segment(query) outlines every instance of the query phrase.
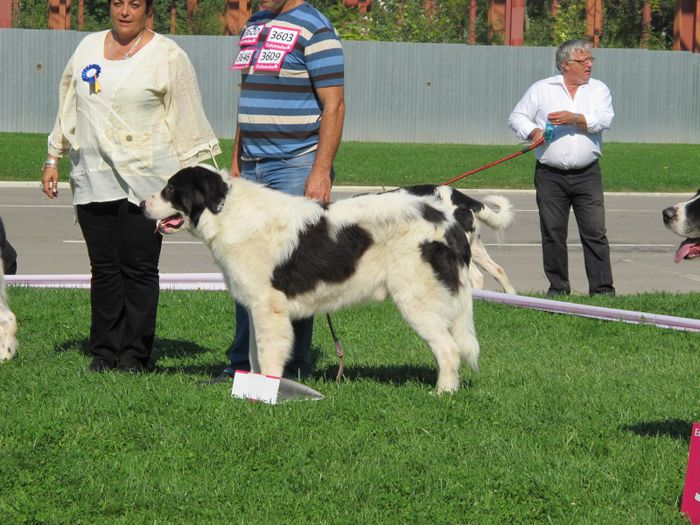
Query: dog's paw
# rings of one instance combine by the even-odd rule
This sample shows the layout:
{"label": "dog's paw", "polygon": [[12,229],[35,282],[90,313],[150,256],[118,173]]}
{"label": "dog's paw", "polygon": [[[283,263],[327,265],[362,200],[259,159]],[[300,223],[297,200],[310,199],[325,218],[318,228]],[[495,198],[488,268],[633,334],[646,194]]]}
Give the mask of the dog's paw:
{"label": "dog's paw", "polygon": [[16,319],[13,313],[7,309],[0,309],[0,361],[6,361],[12,359],[16,354],[18,346],[18,343],[15,336],[17,329]]}
{"label": "dog's paw", "polygon": [[17,341],[14,337],[6,335],[0,335],[0,362],[10,360],[14,358],[17,352],[18,345]]}

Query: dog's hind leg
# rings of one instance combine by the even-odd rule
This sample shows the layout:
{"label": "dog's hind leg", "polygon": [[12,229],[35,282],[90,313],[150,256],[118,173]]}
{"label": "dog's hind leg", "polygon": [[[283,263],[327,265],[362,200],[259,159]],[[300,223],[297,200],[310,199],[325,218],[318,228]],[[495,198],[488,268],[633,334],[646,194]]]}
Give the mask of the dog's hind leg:
{"label": "dog's hind leg", "polygon": [[[475,236],[470,243],[472,258],[470,266],[470,280],[472,277],[472,273],[476,266],[480,267],[486,272],[495,278],[505,292],[511,294],[515,294],[516,292],[505,270],[492,259],[486,250],[479,236]],[[482,286],[473,286],[476,288],[483,288],[483,274],[482,276]],[[472,279],[472,284],[475,284]]]}
{"label": "dog's hind leg", "polygon": [[437,392],[440,393],[457,391],[459,387],[460,351],[459,346],[450,333],[445,319],[439,315],[440,305],[430,305],[431,301],[423,297],[402,297],[398,294],[394,294],[393,298],[400,312],[408,323],[429,345],[437,363],[438,369]]}
{"label": "dog's hind leg", "polygon": [[473,319],[473,304],[470,290],[465,290],[466,296],[461,298],[460,310],[449,329],[451,334],[458,346],[462,360],[468,364],[474,371],[478,372],[479,368],[478,363],[478,359],[480,352],[480,347],[476,337]]}

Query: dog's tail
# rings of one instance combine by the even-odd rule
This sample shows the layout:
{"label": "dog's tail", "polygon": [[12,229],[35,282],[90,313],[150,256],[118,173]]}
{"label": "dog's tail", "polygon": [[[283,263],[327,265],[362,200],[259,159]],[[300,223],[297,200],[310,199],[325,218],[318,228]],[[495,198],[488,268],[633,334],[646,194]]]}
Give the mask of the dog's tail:
{"label": "dog's tail", "polygon": [[474,218],[492,228],[499,233],[507,229],[512,223],[514,218],[513,207],[510,201],[505,197],[498,195],[489,195],[480,200],[474,199],[456,189],[440,185],[436,190],[437,194],[446,202],[456,207],[455,218],[463,227],[468,234],[478,228],[473,222]]}
{"label": "dog's tail", "polygon": [[514,218],[513,207],[510,201],[505,197],[498,195],[490,195],[482,198],[483,207],[479,210],[474,210],[475,217],[498,232],[503,232],[511,226]]}

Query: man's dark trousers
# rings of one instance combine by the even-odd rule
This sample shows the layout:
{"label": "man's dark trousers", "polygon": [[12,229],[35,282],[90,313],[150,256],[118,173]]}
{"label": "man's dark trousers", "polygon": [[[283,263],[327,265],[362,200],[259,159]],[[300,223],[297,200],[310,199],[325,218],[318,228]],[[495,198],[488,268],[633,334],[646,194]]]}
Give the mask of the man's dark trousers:
{"label": "man's dark trousers", "polygon": [[609,244],[606,234],[604,200],[601,172],[598,161],[584,168],[569,170],[553,168],[538,162],[535,173],[536,198],[539,211],[544,270],[550,284],[549,293],[570,293],[568,266],[567,240],[569,211],[573,207],[583,249],[585,269],[589,284],[589,294],[614,293]]}

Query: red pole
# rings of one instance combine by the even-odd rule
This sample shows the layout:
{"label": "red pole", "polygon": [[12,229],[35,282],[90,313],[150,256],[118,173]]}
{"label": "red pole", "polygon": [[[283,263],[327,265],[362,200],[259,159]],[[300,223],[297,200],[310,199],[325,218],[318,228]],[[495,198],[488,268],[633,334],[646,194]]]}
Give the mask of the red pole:
{"label": "red pole", "polygon": [[587,36],[593,43],[593,47],[599,47],[600,43],[600,37],[602,33],[602,23],[603,15],[602,0],[587,0],[586,5]]}
{"label": "red pole", "polygon": [[649,0],[644,0],[642,8],[642,24],[641,47],[647,49],[650,35],[651,19],[651,6]]}
{"label": "red pole", "polygon": [[0,28],[12,28],[12,4],[8,1],[0,2]]}
{"label": "red pole", "polygon": [[524,42],[525,2],[525,0],[506,0],[506,26],[505,45],[522,46]]}
{"label": "red pole", "polygon": [[470,0],[469,19],[469,41],[470,45],[475,45],[475,30],[477,10],[477,0]]}
{"label": "red pole", "polygon": [[489,0],[488,23],[488,39],[490,43],[493,41],[494,34],[501,33],[502,35],[505,31],[506,19],[506,0]]}
{"label": "red pole", "polygon": [[695,14],[696,0],[677,0],[676,5],[676,11],[674,21],[674,39],[673,50],[694,51]]}
{"label": "red pole", "polygon": [[252,14],[249,0],[226,0],[226,10],[223,18],[224,26],[224,34],[231,35],[237,36],[240,32],[248,19]]}
{"label": "red pole", "polygon": [[48,6],[49,10],[48,29],[63,30],[70,29],[70,0],[49,0]]}
{"label": "red pole", "polygon": [[694,31],[694,43],[693,52],[695,53],[700,52],[700,0],[696,0],[694,13],[695,15],[694,20],[695,18]]}

